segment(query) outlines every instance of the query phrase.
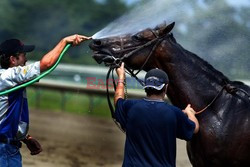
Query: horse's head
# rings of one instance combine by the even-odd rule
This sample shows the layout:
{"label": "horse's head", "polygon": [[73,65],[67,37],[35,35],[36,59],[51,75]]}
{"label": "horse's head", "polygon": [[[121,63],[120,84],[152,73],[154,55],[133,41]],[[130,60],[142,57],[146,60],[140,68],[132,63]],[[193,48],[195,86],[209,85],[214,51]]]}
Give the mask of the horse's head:
{"label": "horse's head", "polygon": [[98,39],[94,39],[90,44],[90,48],[94,51],[93,57],[99,64],[103,62],[107,65],[111,65],[118,64],[122,61],[126,63],[130,67],[134,69],[139,69],[147,61],[148,61],[145,66],[144,69],[150,68],[150,64],[153,62],[150,62],[149,57],[153,56],[156,46],[160,43],[161,39],[165,36],[172,30],[174,26],[174,22],[168,25],[164,24],[159,25],[153,29],[148,28],[139,32],[135,34],[126,34],[119,36],[115,36],[107,38]]}

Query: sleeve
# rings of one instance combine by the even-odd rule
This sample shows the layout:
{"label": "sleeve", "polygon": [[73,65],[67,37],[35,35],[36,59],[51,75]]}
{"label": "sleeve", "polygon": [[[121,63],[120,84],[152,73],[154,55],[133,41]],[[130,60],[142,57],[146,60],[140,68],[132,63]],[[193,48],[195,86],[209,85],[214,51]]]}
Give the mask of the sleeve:
{"label": "sleeve", "polygon": [[174,109],[176,110],[177,118],[177,138],[181,139],[186,140],[186,141],[191,140],[192,137],[194,132],[195,127],[195,123],[188,118],[179,108]]}
{"label": "sleeve", "polygon": [[40,75],[40,63],[39,61],[25,66],[19,66],[10,68],[6,70],[1,74],[0,79],[0,90],[4,90],[15,86],[28,81]]}
{"label": "sleeve", "polygon": [[120,124],[123,129],[125,129],[126,123],[126,114],[127,116],[125,109],[125,101],[127,101],[121,98],[119,98],[116,104],[115,109],[115,115],[116,119]]}

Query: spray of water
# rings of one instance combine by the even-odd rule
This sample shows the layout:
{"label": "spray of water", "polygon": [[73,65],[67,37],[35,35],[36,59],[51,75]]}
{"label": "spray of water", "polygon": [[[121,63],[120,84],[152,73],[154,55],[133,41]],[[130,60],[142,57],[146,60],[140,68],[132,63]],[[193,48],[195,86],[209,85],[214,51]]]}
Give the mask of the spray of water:
{"label": "spray of water", "polygon": [[[225,31],[225,27],[230,27],[230,23],[234,20],[235,24],[241,25],[243,18],[241,13],[236,13],[229,15],[225,12],[220,13],[219,11],[228,11],[232,8],[239,12],[240,8],[228,2],[234,2],[233,0],[217,1],[211,1],[207,2],[203,0],[190,1],[176,0],[149,0],[143,4],[140,4],[136,6],[129,12],[111,23],[93,36],[93,39],[97,39],[115,36],[119,36],[125,34],[133,34],[146,28],[153,28],[159,24],[165,22],[168,24],[174,21],[176,22],[173,32],[177,40],[182,46],[198,55],[209,62],[221,71],[226,70],[223,72],[229,75],[240,75],[244,74],[247,68],[249,69],[247,62],[249,62],[248,50],[244,49],[239,52],[237,48],[246,48],[243,44],[247,45],[249,40],[246,33],[244,36],[244,31],[239,31],[227,34],[231,35],[230,40],[226,40]],[[240,0],[236,2],[238,5],[247,6],[244,2],[248,0]],[[240,56],[241,59],[246,59],[245,63],[238,61]],[[224,68],[228,66],[232,67],[230,72]],[[212,12],[216,12],[215,13],[211,21]],[[238,35],[233,36],[236,32]],[[220,17],[217,16],[219,12]]]}
{"label": "spray of water", "polygon": [[146,3],[139,5],[134,8],[129,12],[108,25],[108,26],[103,29],[92,36],[93,39],[97,39],[129,33],[132,34],[146,28],[153,28],[158,24],[160,24],[164,22],[171,23],[169,22],[176,21],[175,18],[187,17],[188,14],[191,14],[190,8],[183,6],[183,3],[180,3],[180,0],[175,0],[175,2],[167,0],[151,0]]}

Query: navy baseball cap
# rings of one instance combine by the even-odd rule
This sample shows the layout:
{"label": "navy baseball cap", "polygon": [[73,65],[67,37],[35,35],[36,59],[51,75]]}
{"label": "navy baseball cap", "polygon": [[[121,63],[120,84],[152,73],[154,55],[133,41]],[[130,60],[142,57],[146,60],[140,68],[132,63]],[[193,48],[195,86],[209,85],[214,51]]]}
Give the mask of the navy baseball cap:
{"label": "navy baseball cap", "polygon": [[24,45],[20,40],[16,39],[10,39],[8,40],[7,40],[2,43],[1,42],[0,49],[0,55],[7,55],[19,53],[25,53],[33,51],[35,47],[34,45]]}
{"label": "navy baseball cap", "polygon": [[159,69],[153,69],[149,71],[148,71],[145,76],[145,81],[144,79],[145,86],[143,87],[144,89],[148,88],[152,88],[157,90],[161,90],[168,82],[169,81],[168,76],[163,70]]}

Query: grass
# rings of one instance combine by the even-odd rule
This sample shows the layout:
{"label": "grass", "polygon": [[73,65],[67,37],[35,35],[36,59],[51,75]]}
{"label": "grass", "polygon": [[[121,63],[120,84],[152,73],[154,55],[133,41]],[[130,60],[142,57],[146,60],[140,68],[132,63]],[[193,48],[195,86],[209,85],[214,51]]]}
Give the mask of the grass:
{"label": "grass", "polygon": [[74,113],[105,117],[109,117],[111,116],[106,97],[96,96],[93,95],[91,96],[86,95],[77,93],[72,93],[66,92],[60,93],[59,91],[51,90],[38,89],[28,88],[27,91],[27,95],[29,103],[29,107],[32,109],[36,109],[54,111],[61,112],[61,111]]}

